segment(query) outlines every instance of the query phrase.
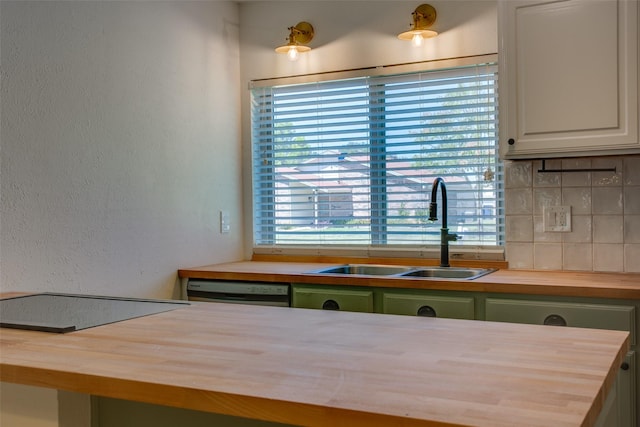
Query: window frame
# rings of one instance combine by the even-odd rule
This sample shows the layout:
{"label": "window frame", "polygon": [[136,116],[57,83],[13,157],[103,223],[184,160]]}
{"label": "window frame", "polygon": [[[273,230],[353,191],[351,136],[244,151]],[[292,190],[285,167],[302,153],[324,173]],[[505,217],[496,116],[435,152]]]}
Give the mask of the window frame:
{"label": "window frame", "polygon": [[[256,243],[256,213],[252,202],[251,214],[253,253],[289,253],[302,254],[306,252],[316,254],[330,253],[335,254],[336,250],[351,254],[363,254],[369,256],[375,253],[397,256],[404,254],[413,257],[432,257],[437,250],[437,245],[427,244],[418,244],[414,246],[405,244],[396,245],[387,243],[384,232],[386,228],[387,215],[374,215],[382,219],[378,225],[371,224],[371,241],[369,245],[349,244],[278,244],[274,242]],[[272,79],[253,80],[248,88],[252,89],[268,86],[276,86],[347,79],[358,77],[369,77],[408,73],[448,70],[460,67],[476,66],[497,61],[497,54],[478,56],[371,68],[316,74],[312,74]],[[500,181],[499,185],[502,196],[497,198],[495,209],[501,212],[497,217],[498,245],[451,245],[452,256],[469,257],[476,259],[504,259],[504,240],[505,236],[504,211],[504,183]],[[251,150],[252,156],[252,181],[251,190],[254,191],[254,165],[253,116],[251,120],[252,138]],[[263,172],[275,173],[276,166],[271,162],[264,167]],[[273,191],[270,200],[264,199],[262,203],[275,204],[276,195]],[[269,227],[269,217],[264,217],[262,227]],[[270,223],[272,228],[276,227],[274,214]],[[373,141],[381,141],[380,135],[374,135]],[[375,179],[385,181],[384,173]],[[384,202],[377,209],[385,209]],[[383,142],[381,149],[383,154],[385,145]],[[372,210],[374,198],[372,193]],[[253,202],[255,194],[251,194]],[[501,175],[495,179],[502,179]]]}

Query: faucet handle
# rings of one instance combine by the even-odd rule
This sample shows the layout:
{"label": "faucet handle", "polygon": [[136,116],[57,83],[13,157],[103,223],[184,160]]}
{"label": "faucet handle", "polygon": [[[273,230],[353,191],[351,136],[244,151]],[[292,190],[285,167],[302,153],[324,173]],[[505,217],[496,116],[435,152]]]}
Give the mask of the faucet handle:
{"label": "faucet handle", "polygon": [[434,200],[433,202],[430,202],[429,209],[429,216],[428,220],[431,221],[437,221],[437,204]]}

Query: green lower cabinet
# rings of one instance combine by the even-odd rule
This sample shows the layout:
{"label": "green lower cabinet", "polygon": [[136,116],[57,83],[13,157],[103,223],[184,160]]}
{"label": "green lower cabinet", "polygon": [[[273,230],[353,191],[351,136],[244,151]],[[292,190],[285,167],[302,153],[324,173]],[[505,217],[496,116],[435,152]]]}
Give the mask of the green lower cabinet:
{"label": "green lower cabinet", "polygon": [[348,289],[335,287],[327,288],[320,287],[304,288],[294,286],[292,292],[292,306],[298,308],[305,308],[362,312],[373,312],[373,291],[369,290],[353,289]]}
{"label": "green lower cabinet", "polygon": [[159,427],[295,427],[290,425],[205,412],[159,405],[94,396],[92,396],[92,404],[91,427],[145,427],[150,426]]}
{"label": "green lower cabinet", "polygon": [[595,427],[631,427],[635,426],[636,413],[635,402],[635,381],[636,371],[635,352],[628,353],[622,365],[611,391],[610,391],[601,413],[595,424]]}
{"label": "green lower cabinet", "polygon": [[410,294],[400,293],[386,292],[383,294],[382,311],[386,314],[413,315],[431,317],[439,317],[463,319],[475,319],[474,298],[466,297],[430,296],[423,293]]}
{"label": "green lower cabinet", "polygon": [[637,397],[636,394],[637,386],[636,382],[637,374],[637,369],[636,352],[631,350],[627,355],[619,373],[616,386],[617,385],[619,421],[619,426],[636,426],[637,413],[636,406]]}
{"label": "green lower cabinet", "polygon": [[492,321],[500,321],[514,323],[540,324],[601,329],[620,330],[630,332],[630,340],[632,346],[636,344],[635,322],[635,306],[599,304],[589,304],[565,302],[486,298],[486,315],[485,320]]}

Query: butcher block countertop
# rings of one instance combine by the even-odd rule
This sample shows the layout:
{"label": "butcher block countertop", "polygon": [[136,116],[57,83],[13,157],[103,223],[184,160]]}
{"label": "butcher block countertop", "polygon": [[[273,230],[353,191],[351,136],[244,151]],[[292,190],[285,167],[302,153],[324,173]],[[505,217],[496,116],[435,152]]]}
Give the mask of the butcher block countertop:
{"label": "butcher block countertop", "polygon": [[[422,278],[321,274],[311,273],[312,270],[343,264],[338,262],[289,262],[267,261],[241,261],[179,270],[179,277],[186,278],[258,281],[336,285],[367,286],[391,288],[405,288],[505,293],[627,299],[640,299],[640,273],[555,272],[511,270],[488,264],[488,267],[499,267],[497,271],[473,280],[439,279],[428,279]],[[479,264],[472,264],[468,267],[477,267]],[[390,263],[383,260],[384,265]]]}
{"label": "butcher block countertop", "polygon": [[590,426],[596,419],[630,344],[627,332],[446,319],[213,303],[193,303],[183,308],[65,334],[0,329],[0,380],[5,381],[297,425],[316,426],[550,426]]}

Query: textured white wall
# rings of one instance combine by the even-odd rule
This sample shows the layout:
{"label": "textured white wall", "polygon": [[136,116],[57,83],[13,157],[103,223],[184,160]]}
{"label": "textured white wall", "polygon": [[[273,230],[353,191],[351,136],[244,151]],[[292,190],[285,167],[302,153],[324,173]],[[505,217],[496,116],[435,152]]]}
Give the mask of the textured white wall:
{"label": "textured white wall", "polygon": [[[241,52],[243,63],[243,79],[247,80],[375,66],[492,53],[497,53],[497,0],[436,0],[428,2],[437,10],[437,19],[433,27],[440,34],[435,38],[426,40],[421,48],[414,48],[410,43],[396,39],[397,34],[410,28],[411,14],[420,2],[402,0],[372,1],[353,0],[349,1],[322,0],[318,1],[253,1],[240,3],[240,9],[242,26],[241,41]],[[288,35],[287,28],[300,21],[309,21],[315,28],[315,37],[308,45],[313,49],[295,62],[288,61],[286,55],[274,54],[274,48],[285,43]],[[259,64],[259,66],[244,66],[250,64]]]}
{"label": "textured white wall", "polygon": [[[177,295],[176,269],[242,258],[241,196],[239,19],[238,6],[232,2],[129,2],[1,1],[1,135],[0,290],[57,291],[166,298]],[[227,209],[233,219],[231,234],[219,234],[218,210]]]}

